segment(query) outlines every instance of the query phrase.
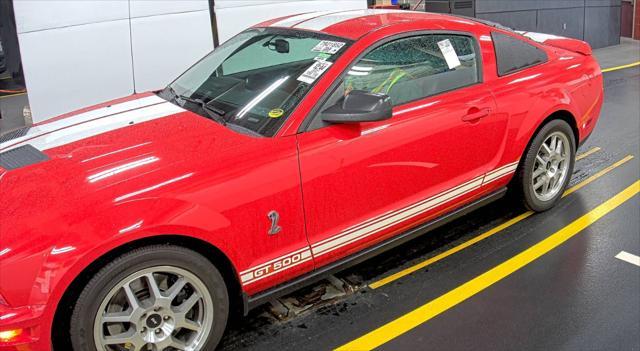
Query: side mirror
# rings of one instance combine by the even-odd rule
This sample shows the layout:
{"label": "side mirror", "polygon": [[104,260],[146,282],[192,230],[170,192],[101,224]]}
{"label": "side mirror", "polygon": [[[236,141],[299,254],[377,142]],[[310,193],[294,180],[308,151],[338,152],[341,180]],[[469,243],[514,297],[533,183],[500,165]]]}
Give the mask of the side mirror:
{"label": "side mirror", "polygon": [[371,122],[385,120],[391,118],[392,114],[392,104],[389,96],[383,94],[379,94],[362,91],[354,90],[344,97],[340,99],[337,103],[321,112],[323,121],[331,123],[348,123]]}

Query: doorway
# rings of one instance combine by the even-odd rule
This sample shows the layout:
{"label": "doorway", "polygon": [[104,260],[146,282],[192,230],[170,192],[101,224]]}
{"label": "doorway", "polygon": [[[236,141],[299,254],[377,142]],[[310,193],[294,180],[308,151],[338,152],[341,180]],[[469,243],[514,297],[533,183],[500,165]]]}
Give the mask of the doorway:
{"label": "doorway", "polygon": [[20,128],[31,124],[31,116],[22,65],[13,6],[13,1],[0,1],[0,135]]}

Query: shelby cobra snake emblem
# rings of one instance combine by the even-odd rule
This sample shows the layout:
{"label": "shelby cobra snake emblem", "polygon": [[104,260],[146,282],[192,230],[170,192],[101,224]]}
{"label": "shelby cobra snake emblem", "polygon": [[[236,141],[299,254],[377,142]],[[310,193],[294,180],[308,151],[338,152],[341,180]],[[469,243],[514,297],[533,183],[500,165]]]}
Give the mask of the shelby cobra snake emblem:
{"label": "shelby cobra snake emblem", "polygon": [[271,226],[268,232],[269,235],[273,235],[278,234],[281,230],[282,229],[278,224],[280,217],[279,213],[277,211],[273,210],[268,213],[268,215],[267,215],[271,222]]}

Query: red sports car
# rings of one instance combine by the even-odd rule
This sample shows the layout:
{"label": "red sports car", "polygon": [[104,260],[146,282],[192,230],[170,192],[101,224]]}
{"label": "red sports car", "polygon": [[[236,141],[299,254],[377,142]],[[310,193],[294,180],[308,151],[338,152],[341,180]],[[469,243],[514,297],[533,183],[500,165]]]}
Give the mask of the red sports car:
{"label": "red sports car", "polygon": [[543,34],[518,32],[475,19],[417,12],[360,10],[336,13],[310,13],[268,21],[242,32],[207,55],[162,91],[135,95],[64,115],[2,136],[0,150],[0,349],[23,350],[213,350],[221,338],[230,312],[248,309],[399,244],[503,196],[508,187],[533,211],[544,211],[558,202],[572,174],[576,149],[594,129],[603,100],[603,76],[586,42]]}

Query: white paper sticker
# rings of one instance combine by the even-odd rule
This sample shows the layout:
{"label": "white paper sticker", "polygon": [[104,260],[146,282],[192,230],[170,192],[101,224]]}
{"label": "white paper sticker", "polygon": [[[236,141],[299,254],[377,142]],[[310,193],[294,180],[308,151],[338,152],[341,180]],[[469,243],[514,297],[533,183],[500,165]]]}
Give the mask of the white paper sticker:
{"label": "white paper sticker", "polygon": [[437,43],[448,65],[449,69],[453,69],[461,65],[459,58],[449,39],[446,39]]}
{"label": "white paper sticker", "polygon": [[309,67],[304,73],[297,78],[298,81],[301,81],[306,83],[311,84],[325,71],[333,64],[327,61],[319,60],[314,62],[314,64]]}
{"label": "white paper sticker", "polygon": [[344,42],[330,41],[320,41],[311,51],[318,52],[332,54],[334,54],[338,52],[345,44]]}

